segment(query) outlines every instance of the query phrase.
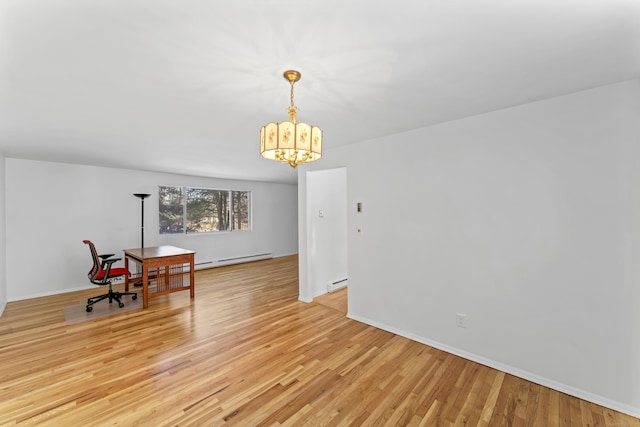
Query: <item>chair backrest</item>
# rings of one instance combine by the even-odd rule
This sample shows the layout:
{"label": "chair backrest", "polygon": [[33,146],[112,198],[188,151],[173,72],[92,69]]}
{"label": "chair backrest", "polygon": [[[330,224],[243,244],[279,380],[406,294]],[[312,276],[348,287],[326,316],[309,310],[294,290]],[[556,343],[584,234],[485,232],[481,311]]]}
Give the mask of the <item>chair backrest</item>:
{"label": "chair backrest", "polygon": [[88,278],[93,282],[98,274],[101,272],[102,268],[97,251],[96,250],[95,246],[91,241],[87,240],[83,240],[83,243],[89,245],[93,261],[93,265],[91,269],[88,274]]}

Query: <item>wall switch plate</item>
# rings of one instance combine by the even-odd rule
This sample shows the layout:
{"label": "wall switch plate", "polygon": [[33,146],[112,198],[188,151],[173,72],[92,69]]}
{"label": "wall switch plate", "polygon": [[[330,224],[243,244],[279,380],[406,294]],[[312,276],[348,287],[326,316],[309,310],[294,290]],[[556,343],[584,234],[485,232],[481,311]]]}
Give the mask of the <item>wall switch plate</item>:
{"label": "wall switch plate", "polygon": [[466,328],[467,326],[466,314],[457,313],[456,314],[456,326],[462,328]]}

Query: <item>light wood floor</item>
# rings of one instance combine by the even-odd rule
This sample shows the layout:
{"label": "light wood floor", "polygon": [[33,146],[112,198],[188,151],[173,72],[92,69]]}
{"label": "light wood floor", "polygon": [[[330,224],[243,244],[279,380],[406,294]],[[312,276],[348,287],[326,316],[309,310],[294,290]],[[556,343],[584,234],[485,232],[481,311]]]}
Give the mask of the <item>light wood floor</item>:
{"label": "light wood floor", "polygon": [[347,288],[343,288],[334,292],[325,294],[315,298],[314,303],[322,305],[326,307],[335,309],[345,314],[348,312],[348,307]]}
{"label": "light wood floor", "polygon": [[107,425],[134,426],[298,425],[524,426],[640,426],[639,420],[520,379],[346,318],[342,311],[316,303],[307,304],[297,301],[297,260],[296,256],[200,271],[196,276],[196,298],[192,302],[187,291],[150,299],[149,308],[67,326],[62,308],[99,292],[81,292],[9,303],[0,321],[0,425],[77,426]]}

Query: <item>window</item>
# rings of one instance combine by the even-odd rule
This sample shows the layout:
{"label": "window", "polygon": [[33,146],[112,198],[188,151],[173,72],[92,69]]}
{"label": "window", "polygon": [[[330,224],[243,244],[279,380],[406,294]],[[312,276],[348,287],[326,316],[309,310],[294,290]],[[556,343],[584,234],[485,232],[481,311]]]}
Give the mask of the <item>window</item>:
{"label": "window", "polygon": [[244,191],[220,190],[185,187],[173,187],[159,186],[159,234],[184,233],[206,233],[222,231],[250,230],[250,192]]}
{"label": "window", "polygon": [[159,228],[160,234],[179,233],[184,233],[184,204],[183,189],[178,187],[161,187],[159,189]]}
{"label": "window", "polygon": [[249,192],[245,191],[231,191],[232,209],[232,217],[233,221],[232,226],[232,230],[249,230]]}

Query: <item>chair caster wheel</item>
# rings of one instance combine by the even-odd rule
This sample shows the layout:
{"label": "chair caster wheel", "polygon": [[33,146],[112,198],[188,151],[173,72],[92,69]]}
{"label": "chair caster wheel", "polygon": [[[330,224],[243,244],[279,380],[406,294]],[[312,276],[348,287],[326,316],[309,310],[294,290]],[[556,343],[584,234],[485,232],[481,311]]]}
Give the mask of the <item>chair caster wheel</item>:
{"label": "chair caster wheel", "polygon": [[120,302],[119,303],[119,308],[123,308],[124,307],[124,303]]}
{"label": "chair caster wheel", "polygon": [[132,300],[136,300],[137,299],[137,295],[135,293],[132,297]]}
{"label": "chair caster wheel", "polygon": [[94,309],[93,308],[92,306],[86,306],[86,312],[90,312]]}

